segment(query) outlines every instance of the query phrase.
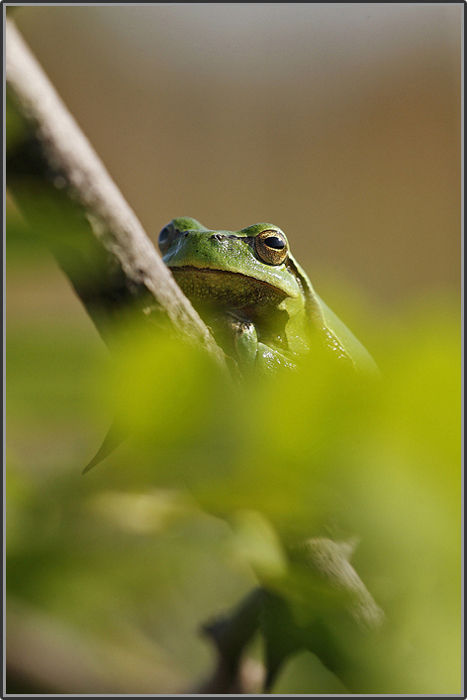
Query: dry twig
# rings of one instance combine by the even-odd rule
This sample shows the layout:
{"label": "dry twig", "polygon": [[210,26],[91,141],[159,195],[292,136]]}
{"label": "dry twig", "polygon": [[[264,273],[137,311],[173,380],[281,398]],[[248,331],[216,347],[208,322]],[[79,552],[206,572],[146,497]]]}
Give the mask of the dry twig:
{"label": "dry twig", "polygon": [[[28,127],[28,136],[7,161],[8,186],[26,219],[35,231],[44,235],[101,333],[105,334],[104,326],[112,317],[137,302],[149,317],[153,311],[166,314],[180,336],[205,348],[221,367],[226,368],[223,354],[199,316],[178,286],[133,212],[25,43],[12,21],[6,20],[6,76],[8,95]],[[50,220],[58,217],[69,229],[50,239]],[[34,188],[48,197],[46,208],[34,201]]]}

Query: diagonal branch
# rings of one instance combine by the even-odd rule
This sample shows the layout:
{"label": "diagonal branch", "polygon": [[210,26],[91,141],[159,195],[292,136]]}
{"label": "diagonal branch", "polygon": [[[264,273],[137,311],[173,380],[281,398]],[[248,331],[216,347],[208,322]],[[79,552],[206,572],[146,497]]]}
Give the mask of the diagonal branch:
{"label": "diagonal branch", "polygon": [[226,368],[224,356],[199,316],[181,291],[133,212],[25,43],[12,21],[6,19],[6,70],[7,94],[13,109],[25,125],[25,137],[12,150],[7,160],[7,184],[26,220],[36,232],[45,238],[103,336],[117,317],[128,309],[136,307],[151,320],[166,314],[178,335],[193,343],[201,344],[222,368]]}

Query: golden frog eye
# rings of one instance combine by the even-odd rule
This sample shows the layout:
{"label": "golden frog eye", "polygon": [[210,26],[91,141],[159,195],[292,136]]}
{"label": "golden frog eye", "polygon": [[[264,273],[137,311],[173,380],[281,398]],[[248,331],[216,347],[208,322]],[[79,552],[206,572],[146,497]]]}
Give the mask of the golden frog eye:
{"label": "golden frog eye", "polygon": [[286,260],[288,253],[288,244],[284,235],[280,232],[276,230],[265,230],[256,236],[255,241],[255,250],[262,261],[272,265],[279,265]]}

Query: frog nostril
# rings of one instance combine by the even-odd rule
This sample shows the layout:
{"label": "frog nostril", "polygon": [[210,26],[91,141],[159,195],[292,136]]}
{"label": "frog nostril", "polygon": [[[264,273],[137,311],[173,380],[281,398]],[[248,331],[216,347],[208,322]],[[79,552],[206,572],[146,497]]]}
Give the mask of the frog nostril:
{"label": "frog nostril", "polygon": [[211,239],[214,239],[218,241],[221,241],[224,237],[223,235],[216,233],[211,236]]}

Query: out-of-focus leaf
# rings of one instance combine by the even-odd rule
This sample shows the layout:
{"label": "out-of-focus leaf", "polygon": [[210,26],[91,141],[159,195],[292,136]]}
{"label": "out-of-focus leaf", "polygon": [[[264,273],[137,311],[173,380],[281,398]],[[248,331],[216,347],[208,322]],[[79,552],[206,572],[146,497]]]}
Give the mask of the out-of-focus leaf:
{"label": "out-of-focus leaf", "polygon": [[[151,648],[161,648],[171,672],[178,667],[192,677],[201,677],[211,662],[210,649],[195,635],[199,624],[228,610],[259,582],[281,596],[297,625],[304,628],[318,616],[326,620],[336,648],[347,663],[344,680],[371,693],[456,693],[460,690],[461,667],[460,332],[453,305],[439,300],[408,309],[398,320],[375,322],[375,343],[383,379],[371,384],[336,366],[318,349],[298,372],[287,373],[272,381],[251,382],[243,388],[227,386],[205,355],[157,329],[152,335],[131,324],[122,327],[104,377],[102,353],[91,346],[81,327],[52,319],[12,324],[7,355],[9,426],[7,500],[8,594],[104,644],[112,643],[116,658],[126,650],[119,683],[130,693],[151,682],[137,683],[130,668],[145,667]],[[345,615],[347,596],[289,557],[289,546],[318,535],[341,541],[355,535],[360,538],[351,563],[386,616],[386,625],[375,635],[355,631]],[[285,666],[273,692],[339,692],[342,683],[306,652]],[[113,418],[129,438],[88,475],[80,476],[101,422],[102,432]]]}

